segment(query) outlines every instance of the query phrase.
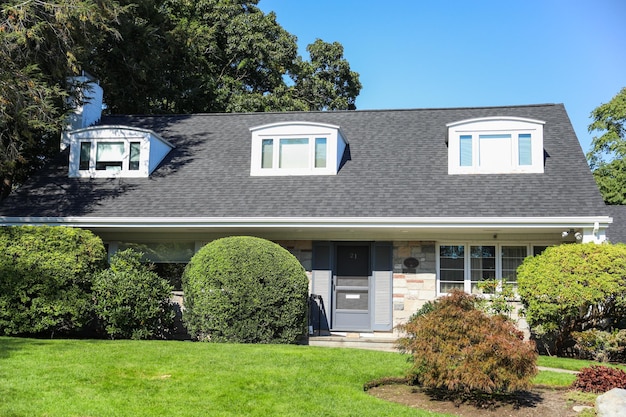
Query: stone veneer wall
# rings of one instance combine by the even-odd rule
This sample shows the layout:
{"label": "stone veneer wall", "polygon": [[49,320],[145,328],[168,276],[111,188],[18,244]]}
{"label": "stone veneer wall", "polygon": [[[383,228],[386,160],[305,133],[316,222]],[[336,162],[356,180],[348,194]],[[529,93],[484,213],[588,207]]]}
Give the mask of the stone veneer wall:
{"label": "stone veneer wall", "polygon": [[[393,318],[394,328],[399,324],[405,323],[409,317],[427,302],[436,298],[436,265],[435,242],[408,241],[406,242],[393,242]],[[410,263],[415,260],[420,263],[415,267]]]}

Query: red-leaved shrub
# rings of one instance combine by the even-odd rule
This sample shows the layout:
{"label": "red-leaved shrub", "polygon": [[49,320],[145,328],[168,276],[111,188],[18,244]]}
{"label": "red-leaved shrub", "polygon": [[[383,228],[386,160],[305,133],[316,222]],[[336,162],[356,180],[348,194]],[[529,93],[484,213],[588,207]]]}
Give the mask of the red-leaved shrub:
{"label": "red-leaved shrub", "polygon": [[572,387],[579,390],[586,392],[600,393],[608,391],[614,388],[626,388],[626,372],[620,369],[603,366],[598,366],[592,365],[591,367],[583,368],[576,377]]}
{"label": "red-leaved shrub", "polygon": [[530,388],[532,379],[537,373],[536,363],[537,355],[534,342],[525,342],[522,334],[509,319],[501,316],[489,316],[477,308],[478,299],[461,291],[455,291],[435,301],[433,310],[425,314],[415,316],[400,328],[408,335],[399,340],[399,349],[412,354],[413,365],[409,372],[409,379],[414,383],[419,384],[428,389],[445,389],[458,392],[508,393]]}

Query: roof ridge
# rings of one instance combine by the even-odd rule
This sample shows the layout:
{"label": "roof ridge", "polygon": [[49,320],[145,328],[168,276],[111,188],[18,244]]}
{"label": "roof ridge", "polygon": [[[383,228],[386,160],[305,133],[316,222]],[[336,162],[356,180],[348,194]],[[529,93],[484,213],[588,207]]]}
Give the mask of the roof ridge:
{"label": "roof ridge", "polygon": [[550,107],[563,105],[563,103],[543,103],[541,104],[501,105],[483,106],[438,107],[428,108],[417,108],[375,109],[340,110],[318,111],[320,110],[309,111],[281,111],[259,112],[221,112],[169,114],[117,114],[103,115],[103,118],[124,117],[133,117],[154,118],[173,117],[207,116],[211,117],[222,116],[238,116],[268,114],[337,114],[342,113],[346,114],[355,113],[374,113],[397,112],[410,112],[456,110],[463,110],[494,109],[546,107]]}

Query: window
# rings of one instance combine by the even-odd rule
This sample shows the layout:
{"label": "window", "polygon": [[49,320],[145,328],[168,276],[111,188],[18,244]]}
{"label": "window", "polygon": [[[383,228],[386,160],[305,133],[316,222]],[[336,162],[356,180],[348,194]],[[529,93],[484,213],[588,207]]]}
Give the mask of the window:
{"label": "window", "polygon": [[79,170],[88,170],[90,165],[91,143],[89,142],[80,142],[80,153]]}
{"label": "window", "polygon": [[501,252],[502,260],[502,280],[515,287],[517,286],[517,269],[528,255],[528,248],[525,246],[502,246]]}
{"label": "window", "polygon": [[292,123],[279,123],[252,128],[251,176],[311,175],[336,175],[347,144],[340,132],[339,127],[331,125],[303,122],[296,122]]}
{"label": "window", "polygon": [[440,292],[446,293],[456,288],[457,289],[464,290],[465,270],[465,247],[461,245],[441,245],[439,251],[440,269],[439,267]]}
{"label": "window", "polygon": [[264,139],[262,142],[262,159],[261,168],[269,169],[273,168],[273,139]]}
{"label": "window", "polygon": [[531,134],[519,134],[518,137],[518,153],[519,157],[518,164],[521,166],[528,165],[532,165],[532,153]]}
{"label": "window", "polygon": [[534,120],[510,117],[491,117],[493,118],[472,119],[448,124],[448,174],[491,174],[514,173],[543,173],[543,122]]}
{"label": "window", "polygon": [[472,135],[460,135],[460,166],[465,167],[472,166],[473,161],[472,156]]}
{"label": "window", "polygon": [[290,139],[285,138],[280,139],[279,160],[279,168],[294,169],[307,169],[310,165],[309,150],[310,147],[308,138],[292,138]]}
{"label": "window", "polygon": [[480,293],[478,286],[478,282],[486,280],[492,280],[496,278],[496,253],[495,246],[471,246],[470,253],[470,266],[471,288],[471,293]]}
{"label": "window", "polygon": [[127,169],[132,170],[139,170],[140,158],[140,154],[141,146],[140,142],[131,142],[130,145],[129,168]]}
{"label": "window", "polygon": [[326,164],[327,154],[326,148],[327,138],[315,138],[315,168],[326,168]]}
{"label": "window", "polygon": [[119,171],[121,170],[124,157],[124,142],[102,142],[96,144],[96,170],[102,170]]}
{"label": "window", "polygon": [[[498,279],[516,287],[517,283],[517,268],[529,254],[530,245],[520,244],[499,244],[495,245],[467,244],[447,244],[438,246],[438,293],[447,293],[456,288],[466,292],[476,294],[481,292],[477,285],[482,281]],[[537,245],[532,248],[542,248]]]}
{"label": "window", "polygon": [[157,167],[168,153],[173,149],[172,145],[151,131],[143,129],[124,126],[95,126],[87,128],[64,132],[62,138],[62,148],[70,147],[69,172],[70,177],[106,178],[123,177],[148,177],[153,170]]}

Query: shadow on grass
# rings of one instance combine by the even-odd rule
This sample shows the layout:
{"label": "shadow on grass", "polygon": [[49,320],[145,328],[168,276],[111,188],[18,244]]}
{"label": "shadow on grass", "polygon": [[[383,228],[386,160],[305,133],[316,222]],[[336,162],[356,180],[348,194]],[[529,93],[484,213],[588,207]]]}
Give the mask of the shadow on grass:
{"label": "shadow on grass", "polygon": [[36,340],[30,339],[25,339],[17,337],[12,337],[2,336],[0,339],[0,360],[5,359],[9,357],[15,352],[23,349],[27,347],[31,347],[36,344],[43,343]]}

